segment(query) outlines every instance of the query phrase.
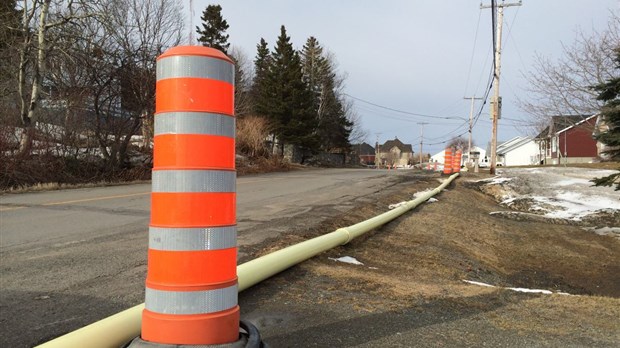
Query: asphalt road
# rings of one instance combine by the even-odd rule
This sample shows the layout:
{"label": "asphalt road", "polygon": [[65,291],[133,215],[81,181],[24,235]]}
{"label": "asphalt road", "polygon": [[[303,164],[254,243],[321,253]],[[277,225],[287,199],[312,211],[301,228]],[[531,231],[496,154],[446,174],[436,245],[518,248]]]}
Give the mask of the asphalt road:
{"label": "asphalt road", "polygon": [[[29,347],[85,325],[143,301],[143,283],[145,275],[150,184],[105,187],[4,195],[0,199],[0,347]],[[305,229],[351,208],[357,202],[368,200],[368,196],[382,191],[399,182],[408,175],[407,171],[364,170],[358,169],[330,169],[326,170],[309,170],[242,177],[237,180],[237,212],[239,235],[239,254],[241,261],[245,257],[244,248],[277,236],[281,233]]]}

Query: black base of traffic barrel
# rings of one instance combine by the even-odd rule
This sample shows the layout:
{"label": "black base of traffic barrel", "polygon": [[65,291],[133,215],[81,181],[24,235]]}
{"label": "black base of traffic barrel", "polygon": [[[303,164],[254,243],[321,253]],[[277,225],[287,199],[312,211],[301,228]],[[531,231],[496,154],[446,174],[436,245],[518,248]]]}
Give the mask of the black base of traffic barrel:
{"label": "black base of traffic barrel", "polygon": [[166,344],[162,344],[145,341],[138,337],[134,339],[122,348],[269,348],[261,339],[259,331],[252,323],[242,320],[240,323],[240,336],[238,341],[232,343],[209,345],[188,345]]}

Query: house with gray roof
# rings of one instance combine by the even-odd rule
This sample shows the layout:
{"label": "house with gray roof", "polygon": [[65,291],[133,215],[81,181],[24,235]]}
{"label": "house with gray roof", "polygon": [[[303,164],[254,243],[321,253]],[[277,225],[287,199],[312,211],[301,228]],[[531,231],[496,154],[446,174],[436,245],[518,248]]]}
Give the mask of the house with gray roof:
{"label": "house with gray roof", "polygon": [[414,152],[411,144],[406,144],[402,142],[395,136],[395,139],[386,141],[383,145],[378,145],[378,155],[381,165],[387,166],[391,166],[404,167],[413,164],[413,156]]}

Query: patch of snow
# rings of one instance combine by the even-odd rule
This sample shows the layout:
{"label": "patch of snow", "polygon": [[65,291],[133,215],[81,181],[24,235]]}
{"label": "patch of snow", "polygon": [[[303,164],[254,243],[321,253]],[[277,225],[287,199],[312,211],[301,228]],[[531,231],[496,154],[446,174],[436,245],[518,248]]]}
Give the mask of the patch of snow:
{"label": "patch of snow", "polygon": [[506,287],[499,287],[485,283],[475,281],[465,280],[461,280],[469,284],[481,286],[486,287],[496,288],[508,290],[525,293],[530,293],[551,294],[555,294],[572,296],[571,294],[564,292],[559,291],[555,293],[549,290],[537,289],[520,288]]}
{"label": "patch of snow", "polygon": [[587,227],[582,229],[585,229],[583,230],[591,231],[599,235],[611,235],[620,238],[620,227],[603,227],[599,228],[593,227]]}
{"label": "patch of snow", "polygon": [[593,185],[591,184],[593,183],[588,180],[575,178],[576,179],[570,179],[557,182],[552,184],[552,186],[558,186],[562,187],[564,186],[579,185]]}
{"label": "patch of snow", "polygon": [[513,180],[511,179],[513,178],[496,176],[492,178],[483,179],[475,181],[478,182],[488,182],[489,185],[495,184],[499,184],[505,182]]}
{"label": "patch of snow", "polygon": [[509,290],[526,293],[536,293],[549,294],[553,294],[553,292],[548,290],[536,289],[518,288],[506,288]]}
{"label": "patch of snow", "polygon": [[607,176],[617,173],[617,171],[615,170],[598,169],[600,170],[593,169],[595,170],[590,170],[585,173],[587,176],[592,178],[596,177]]}
{"label": "patch of snow", "polygon": [[437,199],[432,197],[428,199],[427,202],[431,203],[436,202],[439,200]]}
{"label": "patch of snow", "polygon": [[507,196],[505,196],[510,198],[506,198],[500,203],[502,204],[511,205],[517,198],[515,197]]}
{"label": "patch of snow", "polygon": [[328,258],[331,260],[352,264],[359,265],[364,265],[356,259],[352,257],[348,256],[343,256],[345,257],[335,258]]}
{"label": "patch of snow", "polygon": [[398,207],[406,205],[407,203],[406,201],[402,201],[404,202],[400,202],[395,204],[391,204],[387,207],[391,210],[392,209],[394,209]]}
{"label": "patch of snow", "polygon": [[487,287],[491,287],[495,288],[497,286],[495,286],[488,284],[480,282],[467,280],[462,280],[462,281],[470,284],[482,286]]}
{"label": "patch of snow", "polygon": [[374,267],[369,267],[367,268],[375,270],[379,269],[380,268]]}
{"label": "patch of snow", "polygon": [[602,210],[612,209],[616,210],[620,210],[620,201],[614,200],[605,197],[586,195],[588,196],[575,192],[561,192],[556,195],[556,200],[545,199],[545,203],[551,204],[563,208],[563,209],[547,213],[546,215],[550,217],[575,220],[577,221],[586,216]]}

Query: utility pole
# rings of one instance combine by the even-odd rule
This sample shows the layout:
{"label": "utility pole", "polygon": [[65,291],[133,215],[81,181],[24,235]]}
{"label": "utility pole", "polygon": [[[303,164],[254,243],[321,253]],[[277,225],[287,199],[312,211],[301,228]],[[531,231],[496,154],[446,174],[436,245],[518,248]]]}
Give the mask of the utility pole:
{"label": "utility pole", "polygon": [[467,157],[467,162],[471,162],[471,156],[472,140],[473,120],[474,104],[475,100],[482,100],[483,98],[473,96],[471,97],[464,97],[464,99],[470,99],[471,101],[471,105],[469,119],[469,137]]}
{"label": "utility pole", "polygon": [[375,132],[376,137],[375,152],[375,167],[376,169],[380,169],[380,162],[379,141],[379,137],[382,133],[381,132],[377,132],[376,134]]}
{"label": "utility pole", "polygon": [[424,125],[429,123],[423,122],[418,122],[417,124],[421,126],[420,145],[420,152],[419,159],[420,169],[422,169],[423,150],[423,133]]}
{"label": "utility pole", "polygon": [[522,1],[515,3],[506,3],[502,0],[502,4],[497,4],[492,0],[492,5],[480,5],[480,9],[490,8],[493,10],[497,9],[497,16],[495,44],[495,55],[494,60],[495,64],[494,79],[493,83],[494,85],[494,95],[492,103],[494,103],[494,108],[492,108],[492,127],[491,150],[490,174],[495,175],[496,165],[497,131],[498,121],[500,109],[499,84],[501,61],[501,44],[503,21],[503,17],[504,7],[518,6],[522,6]]}

